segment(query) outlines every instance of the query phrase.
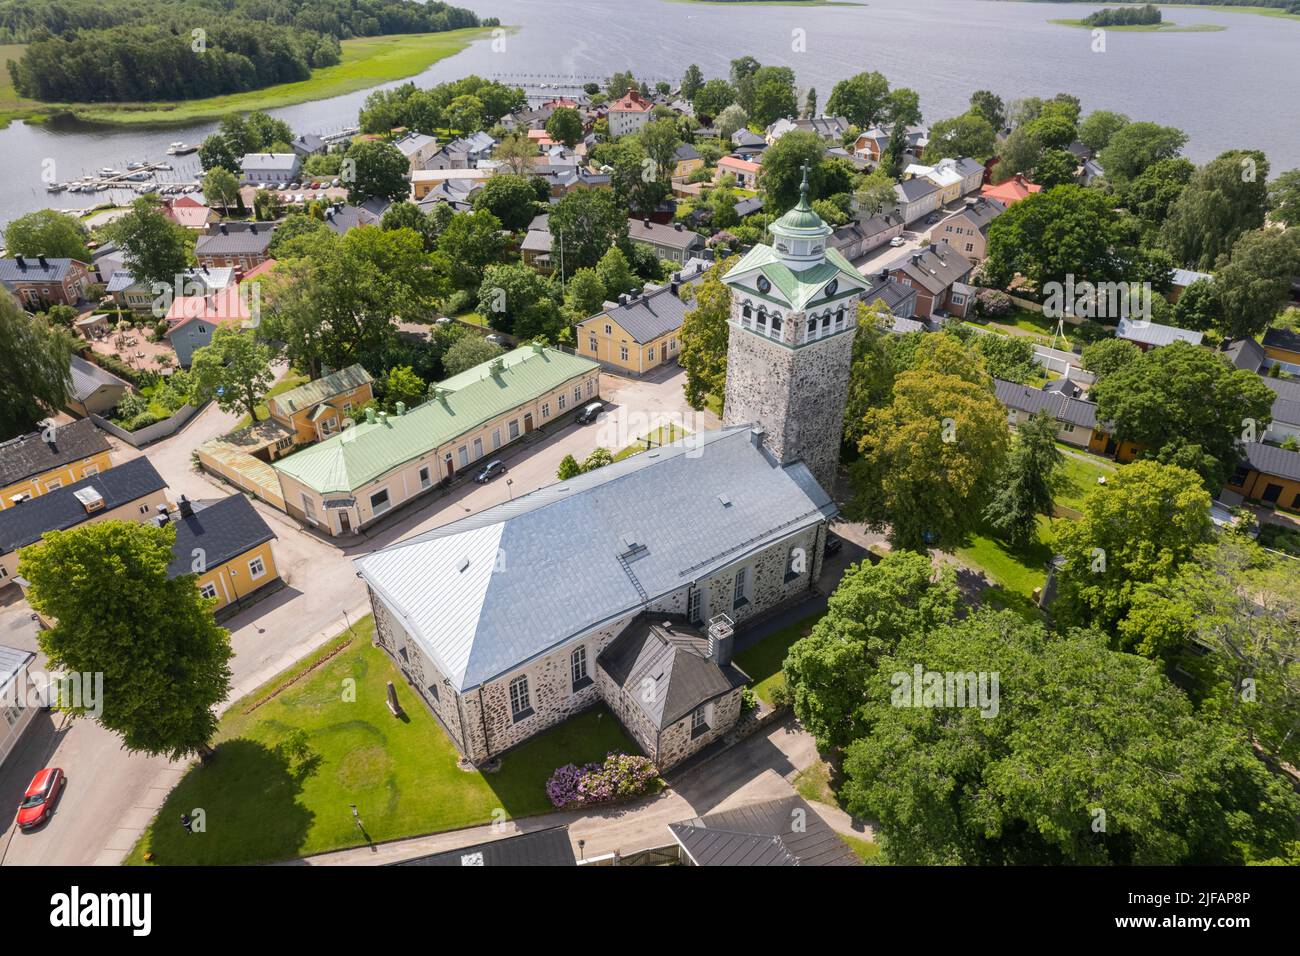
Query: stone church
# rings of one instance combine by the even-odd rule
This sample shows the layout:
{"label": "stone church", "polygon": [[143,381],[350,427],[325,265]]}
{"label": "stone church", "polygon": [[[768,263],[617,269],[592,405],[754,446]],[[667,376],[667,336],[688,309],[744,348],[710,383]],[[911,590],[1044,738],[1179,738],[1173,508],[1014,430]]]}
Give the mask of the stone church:
{"label": "stone church", "polygon": [[774,244],[756,246],[723,277],[732,292],[724,426],[548,487],[357,559],[356,566],[369,587],[378,643],[393,659],[467,762],[481,766],[549,727],[602,701],[661,770],[679,762],[728,732],[738,718],[747,675],[732,661],[732,647],[752,621],[808,596],[821,574],[827,527],[837,508],[826,490],[834,482],[858,301],[868,284],[827,242],[832,231],[809,206],[806,177],[798,204],[770,227]]}

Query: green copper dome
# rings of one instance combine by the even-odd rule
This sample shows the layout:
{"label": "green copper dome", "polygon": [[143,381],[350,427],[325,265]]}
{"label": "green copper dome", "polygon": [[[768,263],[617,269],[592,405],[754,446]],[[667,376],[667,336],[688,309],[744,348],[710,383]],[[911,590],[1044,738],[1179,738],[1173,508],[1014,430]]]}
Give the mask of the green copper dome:
{"label": "green copper dome", "polygon": [[774,236],[792,239],[805,239],[830,236],[833,231],[812,208],[808,200],[808,168],[805,164],[803,168],[803,177],[800,189],[800,197],[798,203],[768,227]]}

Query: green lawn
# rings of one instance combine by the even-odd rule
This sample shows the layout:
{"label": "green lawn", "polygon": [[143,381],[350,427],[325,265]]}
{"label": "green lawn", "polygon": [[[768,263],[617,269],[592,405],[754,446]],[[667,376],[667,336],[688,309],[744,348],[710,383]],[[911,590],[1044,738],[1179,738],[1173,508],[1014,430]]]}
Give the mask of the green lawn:
{"label": "green lawn", "polygon": [[[271,398],[293,389],[310,381],[310,377],[290,372],[276,383],[267,393],[265,398]],[[255,406],[258,421],[265,421],[269,416],[269,411],[264,401]],[[235,430],[245,427],[252,423],[246,413],[235,426]]]}
{"label": "green lawn", "polygon": [[821,615],[813,615],[787,627],[774,632],[755,644],[735,655],[735,663],[752,678],[755,694],[768,705],[772,705],[772,693],[776,688],[785,686],[782,666],[790,645],[810,632]]}
{"label": "green lawn", "polygon": [[1038,618],[1040,614],[1032,598],[1033,590],[1042,586],[1046,579],[1046,567],[1052,556],[1052,549],[1047,542],[1049,520],[1040,516],[1037,540],[1020,551],[1013,551],[1003,542],[990,534],[973,534],[969,546],[956,549],[956,555],[965,563],[983,571],[995,586],[984,593],[984,599],[994,606],[1014,610],[1028,617]]}
{"label": "green lawn", "polygon": [[[217,119],[229,113],[271,109],[338,96],[417,74],[442,59],[455,54],[490,32],[485,27],[438,33],[364,37],[343,40],[341,63],[313,71],[309,79],[267,87],[263,89],[187,101],[144,103],[49,104],[20,98],[11,90],[7,68],[0,82],[0,122],[16,117],[49,115],[68,111],[85,120],[125,124],[156,123],[185,123]],[[16,57],[18,46],[0,46],[0,69],[5,60]]]}
{"label": "green lawn", "polygon": [[[190,769],[172,793],[126,862],[138,864],[149,850],[158,864],[249,864],[292,858],[365,843],[354,823],[349,806],[355,803],[370,839],[380,841],[486,823],[502,812],[513,818],[552,810],[543,786],[555,768],[563,763],[599,760],[609,751],[639,752],[614,718],[601,708],[569,720],[505,755],[500,770],[489,774],[459,770],[456,751],[439,725],[384,654],[370,644],[374,622],[368,616],[357,623],[350,645],[333,657],[327,655],[342,639],[302,660],[230,708],[221,722],[216,753],[207,767]],[[197,807],[206,813],[206,833],[186,834],[179,824],[180,815]],[[399,720],[389,713],[385,698],[387,681],[392,681],[406,716]],[[266,699],[278,687],[284,691],[249,712],[252,703]],[[295,751],[295,738],[306,746]]]}
{"label": "green lawn", "polygon": [[840,833],[838,837],[848,845],[864,864],[877,865],[882,862],[879,858],[881,853],[880,845],[867,839]]}
{"label": "green lawn", "polygon": [[653,442],[656,446],[672,442],[686,437],[691,434],[688,430],[674,422],[670,422],[667,427],[661,425],[641,436],[633,443],[614,453],[613,460],[620,461],[647,450],[646,443],[647,439]]}
{"label": "green lawn", "polygon": [[[1010,330],[1032,333],[1043,338],[1043,344],[1048,344],[1056,330],[1057,322],[1040,312],[1024,308],[1018,308],[1009,315],[995,319],[981,320],[969,320],[968,323],[977,327],[1012,334]],[[1067,338],[1063,344],[1061,339],[1057,337],[1057,347],[1067,350],[1071,348]]]}
{"label": "green lawn", "polygon": [[1056,489],[1055,502],[1057,506],[1067,508],[1074,512],[1081,512],[1084,500],[1097,486],[1098,477],[1113,475],[1117,469],[1116,465],[1107,459],[1092,455],[1081,458],[1082,452],[1062,451],[1063,465],[1061,472],[1061,485]]}

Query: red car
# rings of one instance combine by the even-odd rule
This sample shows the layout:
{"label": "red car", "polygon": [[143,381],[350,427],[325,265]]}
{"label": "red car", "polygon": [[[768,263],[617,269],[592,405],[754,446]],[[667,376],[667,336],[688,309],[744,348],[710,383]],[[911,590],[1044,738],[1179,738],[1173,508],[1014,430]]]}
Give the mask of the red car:
{"label": "red car", "polygon": [[27,789],[17,814],[17,824],[23,831],[32,829],[47,821],[53,810],[54,804],[63,790],[66,782],[66,776],[60,768],[47,768],[38,772]]}

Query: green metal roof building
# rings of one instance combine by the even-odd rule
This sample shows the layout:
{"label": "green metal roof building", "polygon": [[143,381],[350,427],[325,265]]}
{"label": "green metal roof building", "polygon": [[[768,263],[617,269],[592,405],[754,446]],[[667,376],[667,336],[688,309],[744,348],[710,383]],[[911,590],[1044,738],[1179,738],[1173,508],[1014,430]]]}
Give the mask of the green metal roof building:
{"label": "green metal roof building", "polygon": [[348,533],[404,501],[428,489],[532,430],[574,410],[599,393],[599,363],[542,346],[527,345],[452,377],[430,389],[430,399],[417,407],[391,414],[368,412],[366,419],[336,435],[274,462],[288,511],[334,533]]}

